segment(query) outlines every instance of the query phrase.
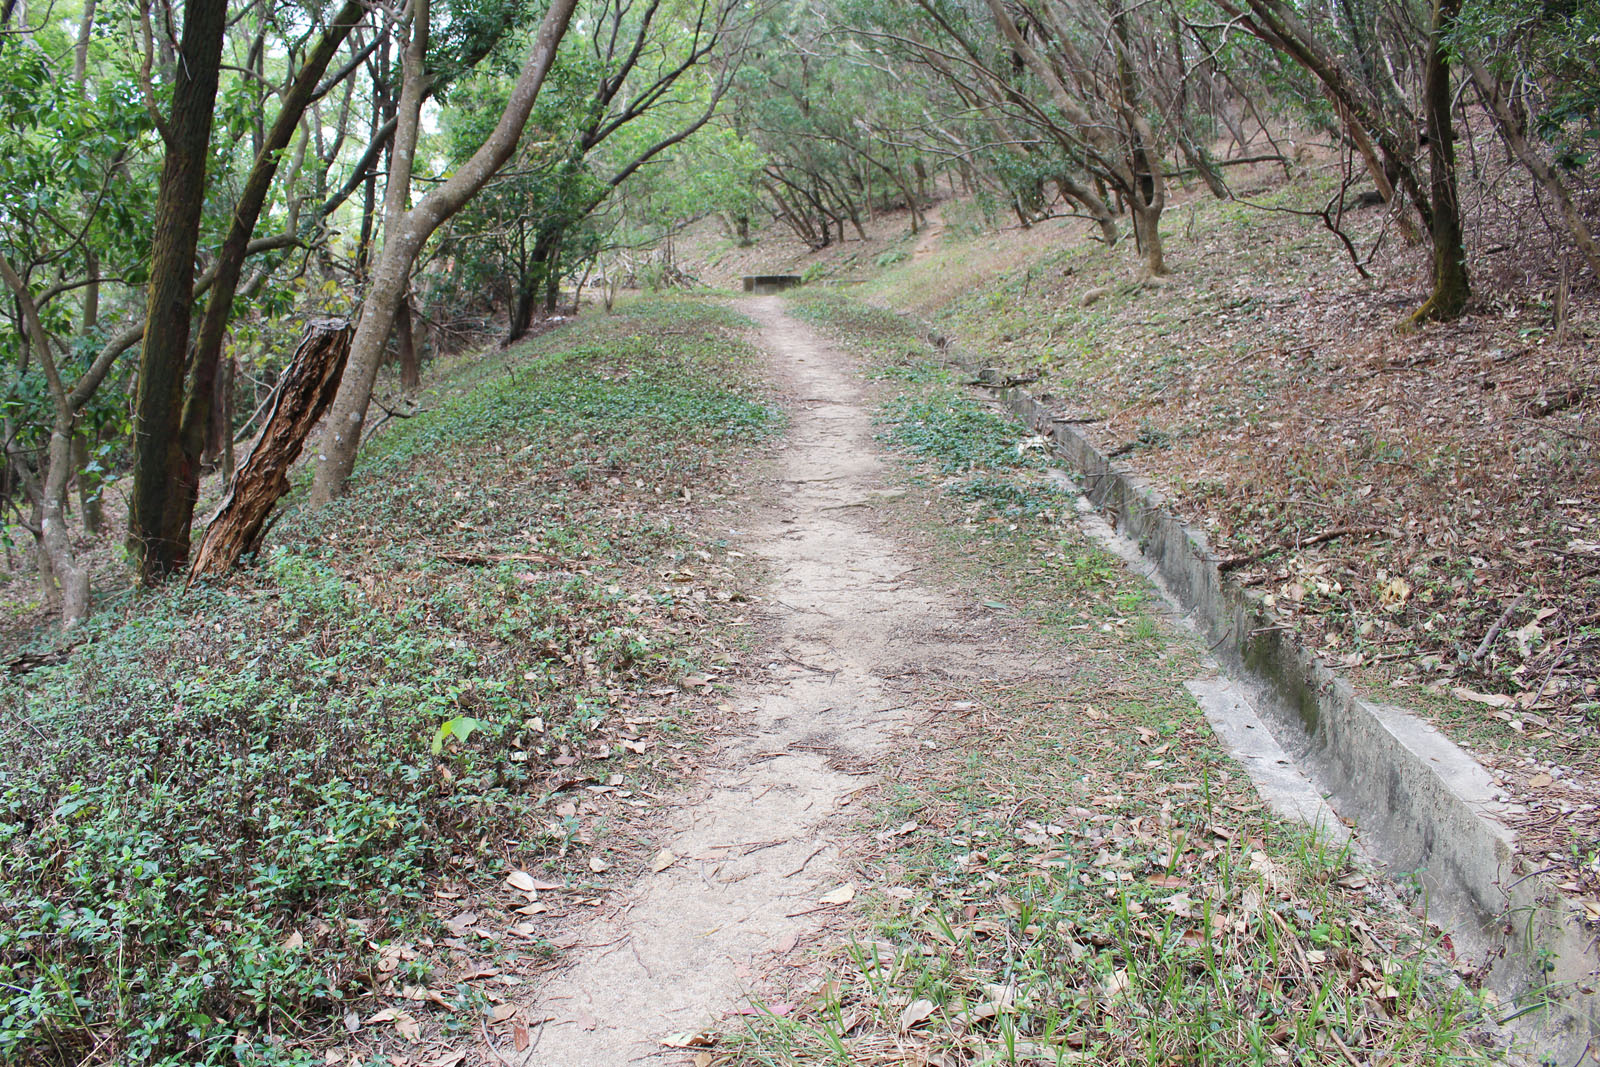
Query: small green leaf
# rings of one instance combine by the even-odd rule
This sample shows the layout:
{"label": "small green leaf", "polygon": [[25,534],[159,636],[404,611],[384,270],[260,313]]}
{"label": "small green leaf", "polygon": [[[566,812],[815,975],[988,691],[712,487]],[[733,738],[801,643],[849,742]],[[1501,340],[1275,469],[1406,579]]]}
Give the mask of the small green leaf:
{"label": "small green leaf", "polygon": [[448,736],[454,736],[457,740],[465,742],[473,732],[483,728],[483,723],[476,719],[468,716],[456,716],[442,723],[432,745],[432,751],[435,756],[441,754],[445,740]]}

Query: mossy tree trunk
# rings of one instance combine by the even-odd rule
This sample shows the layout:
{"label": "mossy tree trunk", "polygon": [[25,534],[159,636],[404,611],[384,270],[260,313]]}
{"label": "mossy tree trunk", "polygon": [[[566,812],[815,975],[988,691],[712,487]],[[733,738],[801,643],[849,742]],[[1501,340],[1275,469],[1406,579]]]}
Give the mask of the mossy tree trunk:
{"label": "mossy tree trunk", "polygon": [[1433,0],[1424,96],[1426,128],[1429,142],[1433,288],[1428,300],[1407,319],[1406,326],[1413,327],[1429,320],[1444,321],[1457,318],[1464,312],[1470,293],[1459,204],[1451,110],[1452,93],[1445,35],[1460,10],[1460,0]]}
{"label": "mossy tree trunk", "polygon": [[187,0],[171,110],[162,128],[165,150],[153,227],[144,342],[140,365],[134,429],[133,487],[130,502],[128,545],[138,561],[140,581],[151,585],[181,565],[188,555],[188,521],[180,518],[173,488],[191,479],[180,436],[184,380],[192,317],[195,260],[206,187],[207,160],[227,12],[226,0]]}

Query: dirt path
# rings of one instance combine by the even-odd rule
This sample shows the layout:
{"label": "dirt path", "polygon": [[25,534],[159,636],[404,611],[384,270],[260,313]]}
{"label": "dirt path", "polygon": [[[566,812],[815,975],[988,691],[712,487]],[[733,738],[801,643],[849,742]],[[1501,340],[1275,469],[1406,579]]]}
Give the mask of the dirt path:
{"label": "dirt path", "polygon": [[992,616],[953,595],[918,585],[912,554],[879,527],[873,506],[889,491],[860,382],[848,357],[818,341],[807,327],[786,315],[778,298],[751,298],[741,306],[759,322],[775,376],[791,395],[791,427],[772,504],[756,515],[744,549],[764,557],[774,577],[766,598],[770,636],[769,680],[732,695],[733,707],[748,712],[747,732],[720,745],[699,796],[684,800],[659,844],[681,858],[660,873],[643,872],[617,909],[581,930],[571,964],[535,992],[528,1015],[547,1019],[521,1063],[549,1067],[682,1061],[686,1054],[661,1047],[662,1037],[708,1027],[736,1007],[757,976],[817,928],[831,909],[820,900],[854,878],[839,843],[859,809],[850,806],[882,754],[919,728],[929,690],[917,682],[996,677],[1010,661]]}
{"label": "dirt path", "polygon": [[942,204],[935,204],[925,212],[923,230],[913,249],[913,256],[919,256],[929,254],[935,250],[935,244],[944,234],[943,208]]}

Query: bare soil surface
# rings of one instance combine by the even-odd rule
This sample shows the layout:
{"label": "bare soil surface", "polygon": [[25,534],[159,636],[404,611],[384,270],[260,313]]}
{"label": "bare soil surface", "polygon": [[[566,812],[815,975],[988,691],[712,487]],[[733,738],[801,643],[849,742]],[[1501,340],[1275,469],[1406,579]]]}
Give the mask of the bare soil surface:
{"label": "bare soil surface", "polygon": [[844,354],[820,342],[772,297],[750,299],[740,306],[760,324],[775,376],[791,397],[791,431],[775,485],[739,540],[771,573],[765,678],[747,683],[731,700],[744,721],[712,754],[699,792],[677,803],[654,860],[616,907],[578,932],[568,963],[529,995],[526,1013],[537,1027],[520,1063],[545,1067],[683,1060],[698,1033],[738,1007],[761,973],[824,925],[853,898],[858,880],[842,842],[856,811],[852,806],[889,752],[914,740],[945,681],[1001,678],[1039,668],[1010,654],[996,615],[971,609],[962,596],[919,583],[916,556],[877,516],[877,506],[895,497],[874,441],[863,385]]}

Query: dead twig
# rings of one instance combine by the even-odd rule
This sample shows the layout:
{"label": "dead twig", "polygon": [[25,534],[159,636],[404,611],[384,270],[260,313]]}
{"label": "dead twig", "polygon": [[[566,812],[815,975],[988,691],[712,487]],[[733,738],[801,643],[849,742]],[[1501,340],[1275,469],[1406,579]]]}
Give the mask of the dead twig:
{"label": "dead twig", "polygon": [[1497,638],[1513,615],[1523,604],[1529,595],[1525,592],[1517,597],[1502,613],[1496,621],[1490,628],[1471,657],[1471,663],[1476,666],[1485,658]]}
{"label": "dead twig", "polygon": [[1256,562],[1277,553],[1311,546],[1347,536],[1369,536],[1384,532],[1385,528],[1377,526],[1365,526],[1361,527],[1338,527],[1306,539],[1297,540],[1293,544],[1284,543],[1252,553],[1220,558],[1215,562],[1219,571],[1224,573],[1250,563]]}

